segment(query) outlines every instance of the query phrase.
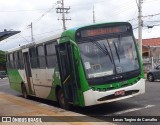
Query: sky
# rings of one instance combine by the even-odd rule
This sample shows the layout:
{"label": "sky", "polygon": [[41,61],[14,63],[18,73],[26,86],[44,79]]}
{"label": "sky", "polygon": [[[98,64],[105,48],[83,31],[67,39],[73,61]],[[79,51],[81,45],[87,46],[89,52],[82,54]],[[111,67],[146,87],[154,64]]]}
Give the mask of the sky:
{"label": "sky", "polygon": [[[32,21],[33,31],[33,36],[35,41],[53,35],[63,32],[63,27],[61,19],[62,15],[56,13],[56,8],[61,5],[55,0],[0,0],[0,32],[4,32],[4,29],[8,30],[21,31],[21,33],[11,37],[7,39],[0,42],[0,50],[6,50],[31,42],[31,29],[29,26]],[[66,22],[67,29],[85,25],[93,24],[93,5],[95,12],[95,19],[96,23],[109,22],[129,21],[132,25],[134,30],[134,34],[137,39],[138,37],[138,28],[137,30],[138,22],[138,9],[137,5],[136,0],[64,0],[65,7],[70,7],[70,13],[66,14],[66,18],[71,19]],[[143,0],[142,8],[143,22],[143,30],[142,35],[143,39],[160,37],[160,10],[159,6],[160,4],[160,0]],[[148,28],[148,26],[153,26],[153,28]]]}

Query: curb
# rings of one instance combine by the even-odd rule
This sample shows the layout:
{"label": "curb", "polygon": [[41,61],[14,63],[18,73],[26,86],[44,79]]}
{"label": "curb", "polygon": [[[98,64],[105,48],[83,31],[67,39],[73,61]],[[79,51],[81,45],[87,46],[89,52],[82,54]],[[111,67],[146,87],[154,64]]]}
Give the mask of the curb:
{"label": "curb", "polygon": [[[29,116],[38,116],[36,117],[45,116],[52,116],[54,117],[56,122],[45,122],[45,124],[50,125],[50,123],[58,123],[66,125],[70,124],[83,125],[89,124],[90,125],[115,125],[115,124],[108,122],[104,121],[94,118],[88,116],[73,112],[69,111],[59,108],[45,104],[41,103],[15,96],[7,94],[7,93],[0,92],[0,107],[1,111],[0,112],[0,116],[13,116],[18,117]],[[3,125],[5,124],[9,124],[7,123],[3,123]],[[16,125],[17,125],[18,122],[16,122]],[[41,123],[37,123],[35,124],[39,124]],[[74,122],[71,121],[73,120]],[[22,124],[21,122],[20,124]],[[57,122],[58,121],[60,122]]]}

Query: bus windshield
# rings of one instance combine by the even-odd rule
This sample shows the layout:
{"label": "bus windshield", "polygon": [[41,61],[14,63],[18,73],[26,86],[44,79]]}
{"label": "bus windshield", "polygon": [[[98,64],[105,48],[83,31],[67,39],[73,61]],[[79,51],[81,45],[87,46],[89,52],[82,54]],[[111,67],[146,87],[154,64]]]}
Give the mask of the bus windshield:
{"label": "bus windshield", "polygon": [[126,37],[109,38],[111,39],[104,38],[94,41],[88,40],[78,44],[78,45],[80,49],[81,56],[86,74],[87,76],[87,78],[94,78],[107,76],[119,74],[124,73],[131,71],[133,71],[139,69],[139,64],[138,60],[137,53],[134,41],[132,36],[124,36]]}

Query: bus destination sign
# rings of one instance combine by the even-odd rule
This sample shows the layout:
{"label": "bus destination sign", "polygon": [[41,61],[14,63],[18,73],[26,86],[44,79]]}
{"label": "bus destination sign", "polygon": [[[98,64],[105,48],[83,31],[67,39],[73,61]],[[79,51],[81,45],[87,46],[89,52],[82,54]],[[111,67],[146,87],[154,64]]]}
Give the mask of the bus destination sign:
{"label": "bus destination sign", "polygon": [[91,29],[82,30],[81,33],[81,37],[87,37],[101,35],[110,34],[115,33],[126,32],[129,27],[127,26],[119,26],[115,27],[107,27],[103,28],[105,27],[101,28]]}

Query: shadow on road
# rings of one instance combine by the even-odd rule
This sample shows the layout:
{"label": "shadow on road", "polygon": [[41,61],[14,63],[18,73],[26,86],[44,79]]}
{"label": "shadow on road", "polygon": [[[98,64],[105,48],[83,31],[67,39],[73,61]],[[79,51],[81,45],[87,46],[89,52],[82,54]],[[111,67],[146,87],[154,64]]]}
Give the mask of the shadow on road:
{"label": "shadow on road", "polygon": [[[120,102],[115,102],[104,104],[97,105],[95,106],[91,106],[83,107],[73,106],[71,107],[71,111],[79,113],[90,116],[99,116],[112,114],[116,112],[128,109],[133,108],[141,107],[143,105],[133,103],[129,103],[118,101]],[[29,97],[28,99],[34,101],[35,101],[46,104],[52,106],[54,106],[60,108],[57,102],[52,101],[39,98],[30,96]],[[20,97],[22,97],[21,95]]]}

